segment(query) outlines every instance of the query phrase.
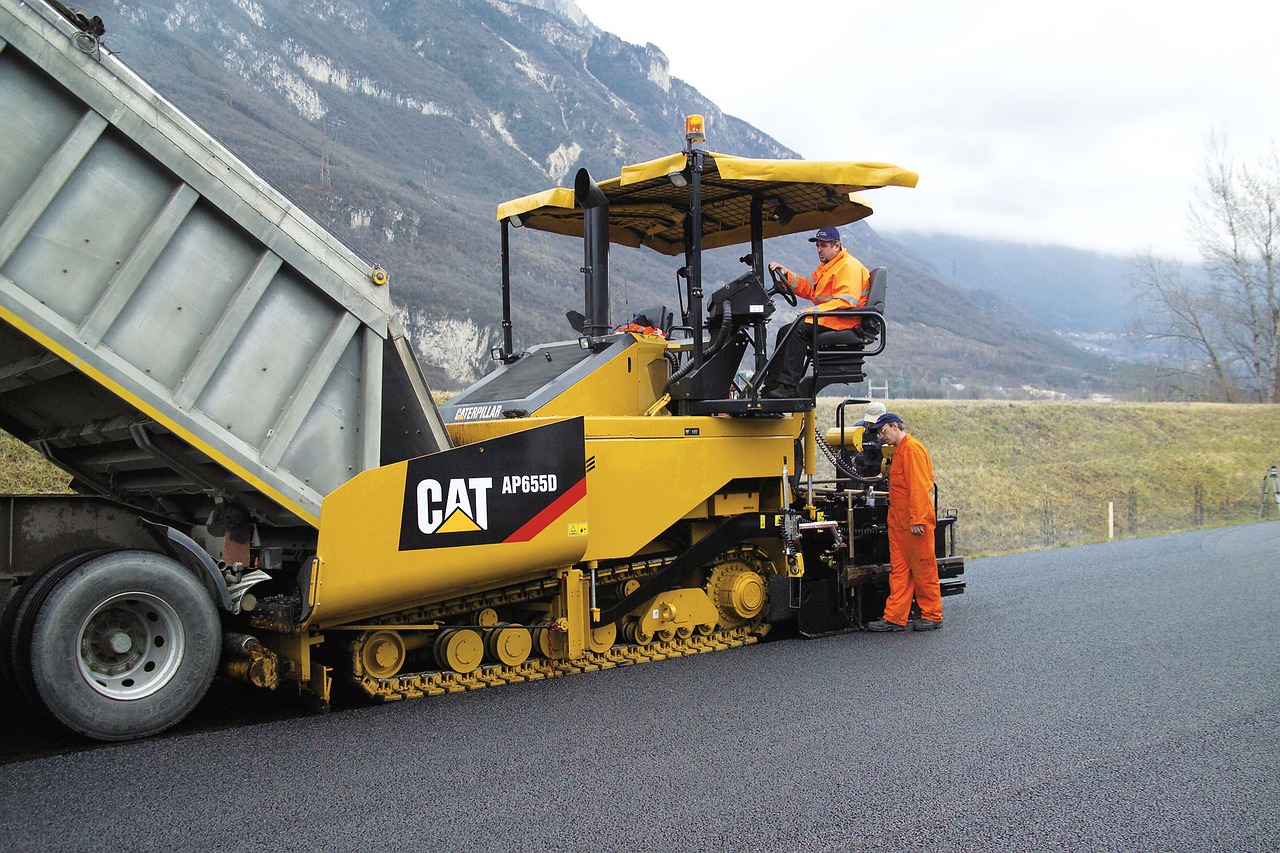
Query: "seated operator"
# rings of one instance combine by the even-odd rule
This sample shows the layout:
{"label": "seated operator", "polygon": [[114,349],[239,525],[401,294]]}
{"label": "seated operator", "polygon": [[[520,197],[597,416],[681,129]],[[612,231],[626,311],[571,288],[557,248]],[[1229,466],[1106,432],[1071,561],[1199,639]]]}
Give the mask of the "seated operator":
{"label": "seated operator", "polygon": [[[810,278],[804,278],[775,262],[770,262],[769,267],[785,273],[788,283],[797,295],[814,302],[819,311],[866,307],[869,294],[870,276],[866,267],[841,247],[839,230],[832,225],[819,229],[809,242],[816,244],[819,265]],[[775,346],[783,346],[783,351],[775,359],[763,380],[764,396],[774,398],[794,398],[798,395],[797,387],[803,376],[805,361],[812,338],[812,330],[799,328],[782,344],[789,329],[802,319],[797,319],[779,330]],[[819,347],[825,330],[839,331],[858,328],[862,317],[833,316],[818,318]]]}

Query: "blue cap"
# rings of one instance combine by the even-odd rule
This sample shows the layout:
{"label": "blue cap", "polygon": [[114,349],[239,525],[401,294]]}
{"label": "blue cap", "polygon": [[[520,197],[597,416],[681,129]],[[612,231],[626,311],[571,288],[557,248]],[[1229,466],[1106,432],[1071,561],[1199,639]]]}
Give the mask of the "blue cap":
{"label": "blue cap", "polygon": [[825,226],[817,230],[815,237],[809,238],[809,242],[816,242],[820,241],[833,243],[841,241],[840,234],[837,228],[833,226]]}
{"label": "blue cap", "polygon": [[874,423],[870,424],[867,428],[872,430],[877,429],[887,424],[893,423],[899,425],[903,424],[902,419],[897,415],[893,413],[884,413]]}

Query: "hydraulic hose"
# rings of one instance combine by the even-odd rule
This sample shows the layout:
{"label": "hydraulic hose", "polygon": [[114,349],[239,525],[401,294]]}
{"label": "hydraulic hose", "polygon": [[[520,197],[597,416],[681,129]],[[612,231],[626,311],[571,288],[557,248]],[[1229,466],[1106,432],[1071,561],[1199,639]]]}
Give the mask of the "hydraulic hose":
{"label": "hydraulic hose", "polygon": [[[723,305],[723,317],[716,339],[704,353],[704,357],[711,357],[726,345],[732,334],[732,310],[727,301]],[[681,367],[673,373],[664,385],[663,393],[667,393],[674,383],[686,377],[693,370],[695,363],[691,358]]]}

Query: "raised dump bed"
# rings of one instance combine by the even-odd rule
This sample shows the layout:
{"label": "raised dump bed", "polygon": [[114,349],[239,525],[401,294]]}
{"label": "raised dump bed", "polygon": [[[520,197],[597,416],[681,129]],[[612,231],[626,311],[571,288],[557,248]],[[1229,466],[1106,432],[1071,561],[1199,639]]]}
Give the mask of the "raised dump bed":
{"label": "raised dump bed", "polygon": [[201,524],[213,507],[234,505],[271,527],[318,526],[322,497],[361,471],[440,449],[450,443],[416,362],[392,311],[384,271],[357,256],[74,24],[46,5],[0,0],[0,396],[0,426],[35,446],[75,477],[76,487],[174,518]]}

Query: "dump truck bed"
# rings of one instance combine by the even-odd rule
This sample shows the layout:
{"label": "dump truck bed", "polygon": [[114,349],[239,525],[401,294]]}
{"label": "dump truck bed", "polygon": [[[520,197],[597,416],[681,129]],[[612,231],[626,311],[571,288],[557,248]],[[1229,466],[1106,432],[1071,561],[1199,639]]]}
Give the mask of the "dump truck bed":
{"label": "dump truck bed", "polygon": [[450,443],[403,331],[394,318],[383,271],[363,260],[112,56],[104,46],[40,1],[0,0],[0,424],[73,474],[76,488],[196,522],[212,498],[233,502],[272,525],[318,525],[321,498],[360,471],[444,448]]}

